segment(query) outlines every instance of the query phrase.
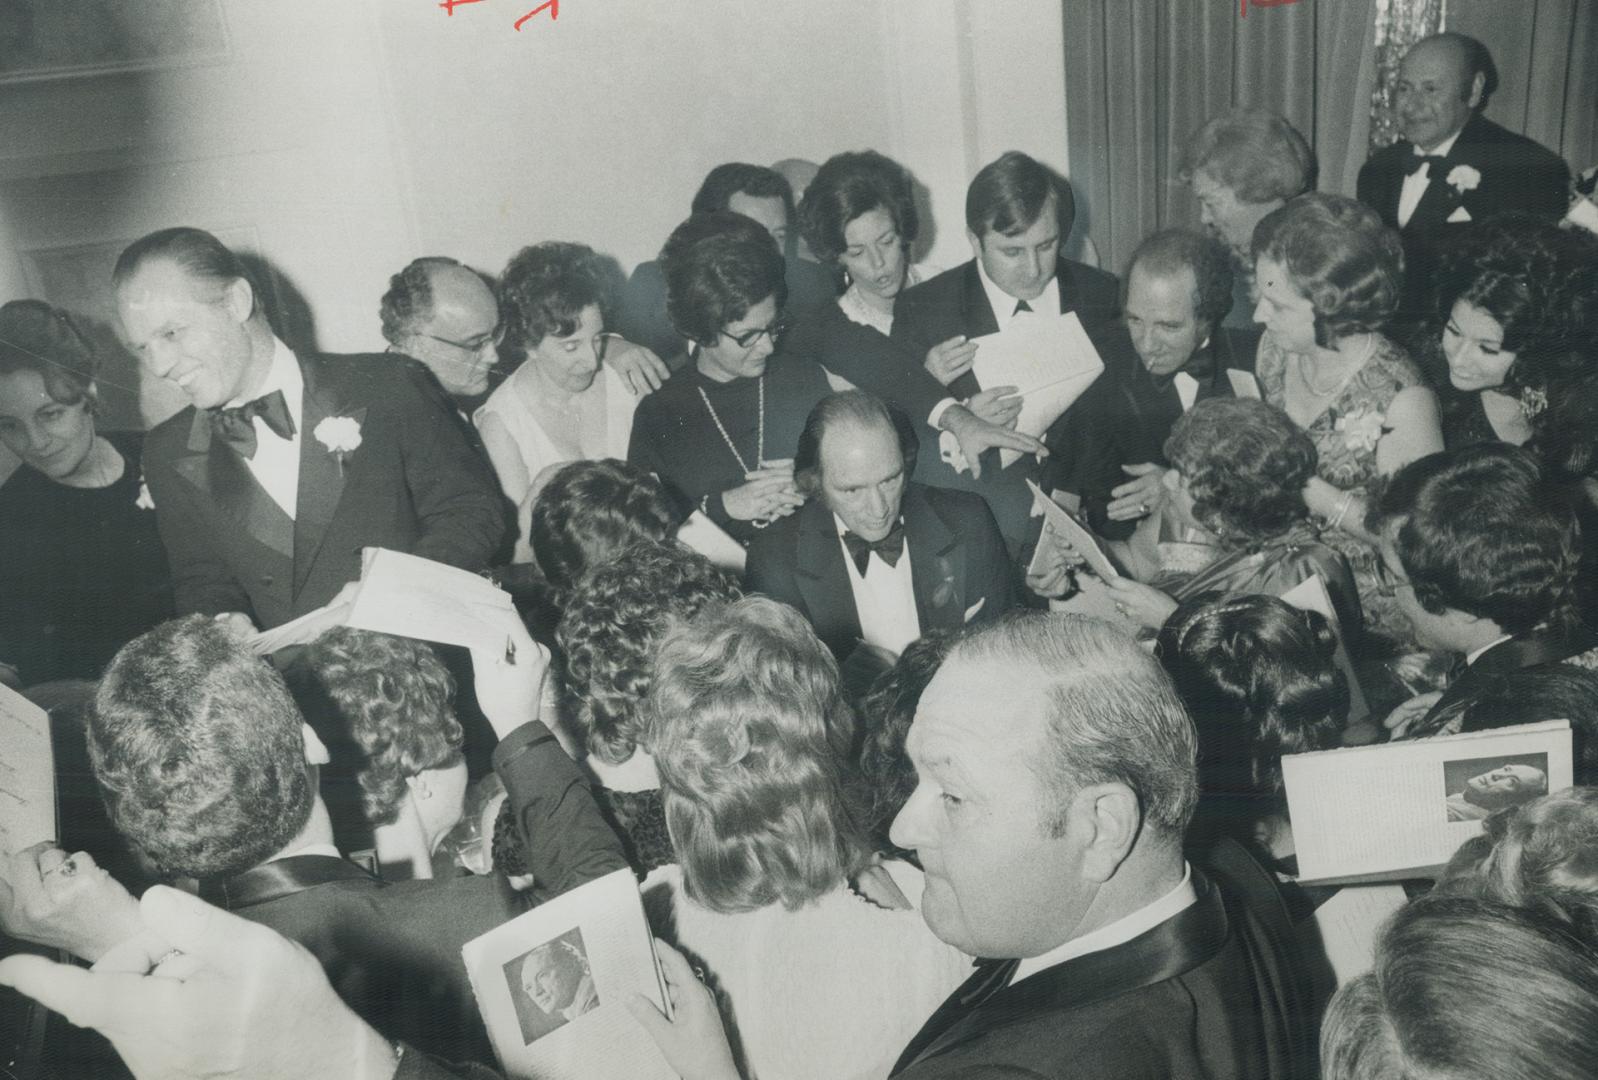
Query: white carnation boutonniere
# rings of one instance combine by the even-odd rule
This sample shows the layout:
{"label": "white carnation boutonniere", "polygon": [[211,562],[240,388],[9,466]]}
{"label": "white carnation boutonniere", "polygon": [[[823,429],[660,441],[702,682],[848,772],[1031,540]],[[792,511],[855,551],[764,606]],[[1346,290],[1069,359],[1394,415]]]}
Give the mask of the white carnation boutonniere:
{"label": "white carnation boutonniere", "polygon": [[1481,173],[1474,167],[1461,164],[1452,168],[1447,175],[1446,183],[1462,196],[1467,192],[1472,191],[1479,187],[1482,179]]}
{"label": "white carnation boutonniere", "polygon": [[141,472],[138,491],[135,502],[136,508],[144,510],[155,510],[155,504],[146,479]]}
{"label": "white carnation boutonniere", "polygon": [[1359,451],[1373,450],[1387,430],[1384,425],[1386,415],[1371,409],[1364,409],[1337,418],[1334,429],[1342,434],[1345,444],[1350,450]]}
{"label": "white carnation boutonniere", "polygon": [[351,416],[329,416],[320,421],[313,430],[313,437],[335,456],[342,472],[346,456],[359,448],[362,442],[360,424]]}

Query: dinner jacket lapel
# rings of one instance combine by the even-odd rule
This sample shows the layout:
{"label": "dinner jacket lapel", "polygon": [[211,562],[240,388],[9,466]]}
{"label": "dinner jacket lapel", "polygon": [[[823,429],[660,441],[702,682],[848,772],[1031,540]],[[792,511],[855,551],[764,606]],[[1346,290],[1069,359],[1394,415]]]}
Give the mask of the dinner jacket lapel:
{"label": "dinner jacket lapel", "polygon": [[907,547],[910,552],[912,571],[912,586],[922,632],[934,629],[959,629],[963,624],[966,600],[966,585],[963,561],[956,557],[959,540],[933,508],[918,485],[907,484],[901,508]]}
{"label": "dinner jacket lapel", "polygon": [[286,557],[292,557],[294,540],[292,521],[260,485],[242,458],[222,440],[214,436],[207,410],[195,409],[185,452],[173,462],[174,470],[201,493],[226,517],[253,539]]}
{"label": "dinner jacket lapel", "polygon": [[797,542],[795,581],[819,637],[840,655],[847,655],[861,636],[861,625],[844,560],[844,553],[832,515],[821,499],[815,498],[804,505]]}
{"label": "dinner jacket lapel", "polygon": [[346,411],[337,387],[317,357],[300,359],[304,388],[300,434],[300,458],[299,483],[294,533],[294,595],[300,594],[337,514],[344,493],[347,471],[354,466],[350,459],[358,450],[341,454],[333,452],[317,438],[315,432],[323,420],[337,416],[345,416],[360,424],[366,419],[366,407]]}

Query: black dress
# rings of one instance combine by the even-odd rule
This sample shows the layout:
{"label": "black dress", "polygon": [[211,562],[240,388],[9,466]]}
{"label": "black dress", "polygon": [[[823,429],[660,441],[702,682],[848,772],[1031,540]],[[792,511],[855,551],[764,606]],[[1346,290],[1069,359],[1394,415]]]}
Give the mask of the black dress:
{"label": "black dress", "polygon": [[108,436],[125,461],[123,476],[105,488],[81,489],[60,484],[24,464],[0,487],[0,660],[18,668],[24,685],[69,678],[97,679],[117,648],[173,614],[170,570],[151,509],[138,507],[142,484],[138,435]]}

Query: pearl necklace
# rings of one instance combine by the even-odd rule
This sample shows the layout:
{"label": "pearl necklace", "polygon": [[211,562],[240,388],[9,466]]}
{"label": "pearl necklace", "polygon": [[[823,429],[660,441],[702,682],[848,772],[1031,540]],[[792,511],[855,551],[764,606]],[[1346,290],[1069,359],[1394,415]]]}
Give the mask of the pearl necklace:
{"label": "pearl necklace", "polygon": [[[753,471],[740,454],[703,387],[696,388],[702,400],[725,444],[734,457],[745,476]],[[758,417],[757,422],[757,467],[764,463],[764,438],[765,416],[764,393],[764,373],[757,380]]]}

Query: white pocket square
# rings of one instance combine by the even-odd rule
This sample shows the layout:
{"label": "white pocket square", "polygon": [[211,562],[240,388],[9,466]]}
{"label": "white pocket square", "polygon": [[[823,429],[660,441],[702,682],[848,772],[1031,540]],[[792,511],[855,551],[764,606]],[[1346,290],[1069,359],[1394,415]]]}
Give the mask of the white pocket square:
{"label": "white pocket square", "polygon": [[975,617],[985,604],[986,597],[982,597],[963,613],[963,622],[968,623]]}
{"label": "white pocket square", "polygon": [[1446,219],[1446,223],[1457,223],[1468,222],[1473,220],[1467,209],[1463,206],[1458,206]]}

